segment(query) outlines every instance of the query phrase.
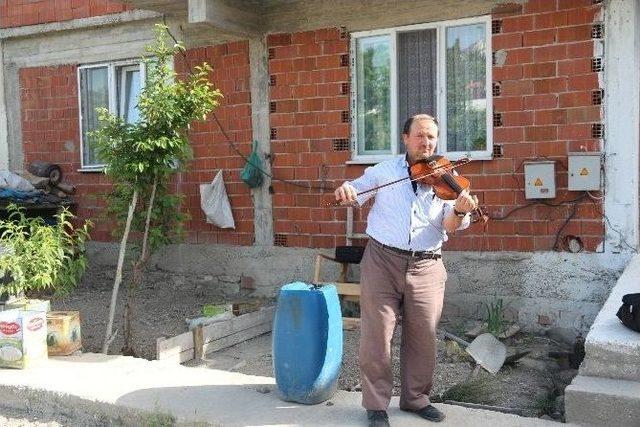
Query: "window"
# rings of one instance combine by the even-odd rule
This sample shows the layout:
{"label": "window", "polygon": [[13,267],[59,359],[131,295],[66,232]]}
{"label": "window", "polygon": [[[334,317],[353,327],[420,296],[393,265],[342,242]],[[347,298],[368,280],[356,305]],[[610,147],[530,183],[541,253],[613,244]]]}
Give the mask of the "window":
{"label": "window", "polygon": [[89,135],[91,131],[96,130],[99,124],[96,108],[105,107],[129,123],[133,123],[139,120],[139,113],[137,105],[137,100],[142,88],[144,80],[144,66],[137,62],[124,62],[83,66],[79,67],[78,71],[81,141],[81,164],[83,170],[101,170],[103,166],[96,154],[96,149]]}
{"label": "window", "polygon": [[351,57],[355,59],[351,72],[352,80],[352,140],[353,162],[373,163],[404,152],[401,135],[403,124],[407,117],[417,113],[430,113],[438,118],[440,131],[438,153],[447,155],[451,160],[466,157],[477,159],[490,159],[492,151],[492,116],[491,87],[491,17],[482,17],[355,33],[352,36]]}

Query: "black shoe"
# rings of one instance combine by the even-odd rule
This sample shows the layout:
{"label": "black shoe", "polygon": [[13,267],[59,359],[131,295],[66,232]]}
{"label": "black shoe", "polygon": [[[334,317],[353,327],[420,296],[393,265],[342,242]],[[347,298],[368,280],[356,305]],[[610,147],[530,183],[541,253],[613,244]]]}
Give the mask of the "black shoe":
{"label": "black shoe", "polygon": [[441,422],[446,418],[445,414],[432,405],[427,406],[417,410],[404,410],[406,411],[414,413],[423,418],[429,421],[436,422]]}
{"label": "black shoe", "polygon": [[390,426],[388,418],[387,412],[383,410],[367,410],[367,418],[369,422],[369,427],[388,427]]}

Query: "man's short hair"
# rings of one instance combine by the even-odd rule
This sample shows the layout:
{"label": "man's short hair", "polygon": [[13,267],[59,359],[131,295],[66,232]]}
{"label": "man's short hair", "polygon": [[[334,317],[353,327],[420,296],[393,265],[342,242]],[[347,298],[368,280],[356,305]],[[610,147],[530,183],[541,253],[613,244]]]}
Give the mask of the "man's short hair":
{"label": "man's short hair", "polygon": [[403,128],[403,134],[409,135],[411,128],[413,122],[417,120],[425,120],[433,122],[438,128],[439,126],[438,122],[436,118],[428,114],[420,113],[421,114],[416,114],[408,118],[405,122]]}

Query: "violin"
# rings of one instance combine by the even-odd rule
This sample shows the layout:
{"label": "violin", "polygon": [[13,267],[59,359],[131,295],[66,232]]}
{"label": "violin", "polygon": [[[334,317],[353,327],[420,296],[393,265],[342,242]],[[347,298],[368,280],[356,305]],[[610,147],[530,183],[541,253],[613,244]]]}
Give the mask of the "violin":
{"label": "violin", "polygon": [[[445,157],[441,155],[433,155],[425,159],[420,160],[410,167],[410,173],[411,181],[416,181],[421,182],[432,187],[436,196],[443,200],[455,200],[462,191],[470,189],[470,181],[466,178],[460,175],[455,175],[451,172],[455,166]],[[489,217],[483,211],[479,204],[471,213],[471,222],[475,222],[482,221],[486,223]],[[469,159],[464,159],[456,163],[467,163]]]}

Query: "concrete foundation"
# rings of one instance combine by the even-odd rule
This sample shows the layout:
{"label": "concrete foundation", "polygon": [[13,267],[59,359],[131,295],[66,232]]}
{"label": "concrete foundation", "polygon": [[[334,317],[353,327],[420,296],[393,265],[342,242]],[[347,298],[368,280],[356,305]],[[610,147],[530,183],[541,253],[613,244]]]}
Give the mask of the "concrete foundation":
{"label": "concrete foundation", "polygon": [[[502,298],[506,316],[528,331],[541,332],[551,327],[565,328],[574,333],[586,333],[628,259],[629,255],[544,253],[494,253],[446,252],[443,258],[449,274],[445,299],[445,315],[482,319],[486,317],[486,305]],[[184,244],[166,247],[152,258],[153,266],[168,271],[217,276],[245,276],[254,280],[259,295],[274,296],[282,285],[296,280],[312,280],[316,253],[322,252],[331,255],[332,251],[303,248],[211,245],[194,245]],[[92,243],[90,253],[90,261],[99,265],[114,265],[117,258],[116,244]],[[329,282],[338,280],[339,275],[338,264],[326,262],[323,267],[321,279]],[[351,280],[356,282],[359,275],[358,265],[350,273]]]}
{"label": "concrete foundation", "polygon": [[587,425],[623,426],[638,425],[640,421],[640,334],[625,327],[616,316],[623,295],[639,291],[638,282],[640,275],[640,255],[635,255],[616,284],[593,324],[586,338],[585,346],[586,354],[578,375],[565,391],[566,419],[571,422]]}

